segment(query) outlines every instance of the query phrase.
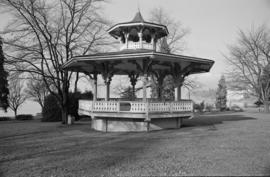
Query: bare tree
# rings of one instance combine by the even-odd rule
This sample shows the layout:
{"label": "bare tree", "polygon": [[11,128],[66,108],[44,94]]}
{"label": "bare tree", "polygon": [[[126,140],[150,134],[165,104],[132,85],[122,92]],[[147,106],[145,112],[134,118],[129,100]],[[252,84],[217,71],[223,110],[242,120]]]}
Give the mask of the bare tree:
{"label": "bare tree", "polygon": [[[151,14],[150,21],[161,24],[166,25],[170,33],[168,36],[161,39],[157,44],[157,48],[160,52],[167,53],[182,53],[185,48],[185,42],[184,38],[188,35],[189,31],[187,28],[183,27],[183,25],[178,21],[176,21],[169,16],[162,8],[154,8],[151,12]],[[151,97],[155,97],[159,95],[158,97],[166,99],[173,99],[174,97],[174,84],[172,76],[168,76],[162,79],[164,82],[162,88],[158,88],[161,87],[158,83],[157,75],[158,74],[154,73],[151,77],[152,93]],[[190,88],[191,86],[195,85],[194,81],[186,78],[185,79],[183,86]],[[161,92],[162,89],[162,94]]]}
{"label": "bare tree", "polygon": [[44,100],[47,95],[49,95],[48,89],[47,89],[46,85],[40,76],[33,75],[28,81],[26,85],[25,92],[27,96],[27,98],[33,99],[33,101],[37,102],[41,107],[43,111],[44,105]]}
{"label": "bare tree", "polygon": [[10,93],[9,94],[8,100],[10,109],[14,111],[15,118],[17,116],[17,112],[21,105],[25,102],[26,98],[26,96],[23,89],[23,83],[18,79],[10,79],[9,88]]}
{"label": "bare tree", "polygon": [[54,1],[36,0],[1,0],[0,6],[13,16],[13,20],[2,33],[7,47],[6,52],[7,59],[10,65],[10,71],[14,71],[19,72],[39,75],[42,79],[48,91],[56,97],[62,113],[62,124],[67,122],[68,93],[70,85],[70,81],[73,73],[61,69],[61,66],[75,55],[82,55],[98,51],[106,42],[105,30],[103,30],[107,23],[99,13],[103,0],[58,0]]}
{"label": "bare tree", "polygon": [[230,81],[229,83],[230,89],[236,90],[245,91],[252,95],[256,96],[258,99],[264,103],[266,112],[269,112],[269,108],[270,88],[269,68],[270,64],[270,33],[266,26],[260,26],[262,27],[245,32],[241,30],[239,33],[239,37],[236,43],[228,47],[230,53],[226,58],[231,65],[231,68],[228,74]]}
{"label": "bare tree", "polygon": [[[166,41],[169,48],[169,52],[174,53],[182,53],[185,48],[185,38],[189,33],[190,32],[188,28],[184,27],[179,21],[176,21],[172,18],[165,12],[163,8],[159,7],[160,8],[154,8],[151,12],[150,17],[150,21],[167,26],[168,29],[170,33],[169,34],[166,38]],[[161,50],[162,43],[164,39],[163,39],[158,42],[158,49]]]}

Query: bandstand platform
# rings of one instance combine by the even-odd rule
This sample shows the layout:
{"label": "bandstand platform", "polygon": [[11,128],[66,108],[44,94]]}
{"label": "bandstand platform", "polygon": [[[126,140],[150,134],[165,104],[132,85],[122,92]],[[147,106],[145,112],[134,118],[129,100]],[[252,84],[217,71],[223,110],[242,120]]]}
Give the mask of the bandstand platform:
{"label": "bandstand platform", "polygon": [[157,130],[167,128],[180,128],[182,123],[182,119],[187,118],[193,118],[193,104],[191,100],[186,100],[167,102],[161,102],[125,101],[99,101],[79,100],[79,114],[83,115],[87,115],[96,118],[93,122],[93,128],[104,131],[142,131]]}
{"label": "bandstand platform", "polygon": [[[172,54],[170,52],[158,49],[157,45],[159,40],[164,39],[169,33],[167,27],[163,25],[144,21],[139,11],[131,22],[124,23],[120,23],[113,26],[108,31],[111,36],[118,40],[120,44],[119,51],[115,52],[100,53],[73,57],[71,60],[64,64],[63,68],[69,71],[82,72],[91,76],[94,81],[94,88],[93,90],[94,96],[93,100],[79,100],[79,114],[91,116],[92,120],[92,128],[102,131],[109,132],[134,131],[147,131],[171,128],[180,128],[182,124],[182,119],[193,118],[193,100],[181,100],[181,88],[186,77],[191,74],[209,72],[214,62],[213,60],[195,57]],[[130,100],[110,99],[110,86],[113,75],[128,75],[132,88],[133,98]],[[175,91],[174,89],[175,96],[174,100],[165,100],[162,96],[164,78],[169,75],[172,76],[174,83]],[[155,78],[157,98],[153,99],[147,98],[147,85],[150,77]],[[98,88],[97,83],[98,75],[102,75],[106,88],[105,98],[103,100],[97,97]],[[143,82],[143,95],[141,99],[136,98],[135,88],[139,77]]]}

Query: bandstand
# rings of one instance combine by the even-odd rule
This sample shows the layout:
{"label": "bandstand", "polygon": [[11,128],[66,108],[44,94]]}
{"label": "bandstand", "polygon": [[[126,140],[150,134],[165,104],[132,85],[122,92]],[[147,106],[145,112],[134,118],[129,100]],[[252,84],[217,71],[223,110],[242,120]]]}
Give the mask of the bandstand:
{"label": "bandstand", "polygon": [[[181,87],[186,76],[197,73],[208,72],[214,63],[212,60],[194,57],[178,55],[157,51],[157,42],[168,35],[168,29],[164,25],[147,22],[143,19],[139,11],[135,16],[132,21],[125,23],[120,23],[115,25],[107,31],[110,35],[119,41],[120,45],[120,50],[116,52],[99,53],[91,55],[77,56],[73,58],[63,65],[63,68],[69,71],[83,72],[92,75],[95,85],[93,90],[94,96],[93,100],[79,100],[79,114],[92,116],[92,128],[97,130],[109,132],[118,131],[146,131],[163,129],[168,128],[180,128],[182,123],[182,118],[193,118],[193,102],[190,100],[181,100]],[[110,99],[110,86],[113,75],[125,75],[129,76],[134,99],[124,101],[120,99]],[[162,99],[163,80],[167,75],[171,75],[173,79],[175,90],[175,99],[170,101]],[[157,98],[153,99],[147,98],[147,86],[150,74],[154,76],[157,82]],[[97,75],[101,75],[106,86],[106,91],[104,99],[97,98],[98,87],[97,86]],[[135,87],[139,77],[143,80],[143,95],[141,99],[135,99]]]}

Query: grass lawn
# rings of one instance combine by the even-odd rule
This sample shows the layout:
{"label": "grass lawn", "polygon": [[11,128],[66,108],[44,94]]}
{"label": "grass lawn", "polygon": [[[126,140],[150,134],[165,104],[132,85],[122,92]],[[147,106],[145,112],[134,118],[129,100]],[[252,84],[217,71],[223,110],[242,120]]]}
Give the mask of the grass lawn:
{"label": "grass lawn", "polygon": [[262,113],[248,113],[242,112],[238,113],[205,115],[189,120],[184,121],[185,126],[180,129],[176,129],[139,133],[104,133],[91,130],[89,122],[78,122],[72,126],[63,126],[59,123],[41,123],[36,120],[30,121],[12,121],[0,122],[0,176],[14,177],[49,176],[91,176],[95,175],[114,176],[119,175],[124,176],[153,175],[157,176],[182,175],[270,175],[270,116]]}

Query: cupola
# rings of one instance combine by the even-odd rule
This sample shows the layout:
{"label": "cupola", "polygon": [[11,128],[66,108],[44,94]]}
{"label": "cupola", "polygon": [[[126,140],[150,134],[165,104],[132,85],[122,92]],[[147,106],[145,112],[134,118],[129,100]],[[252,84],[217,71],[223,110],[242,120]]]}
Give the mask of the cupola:
{"label": "cupola", "polygon": [[116,39],[118,39],[120,43],[120,50],[135,49],[141,49],[156,50],[156,44],[159,39],[168,35],[168,30],[166,26],[165,25],[148,22],[144,20],[140,12],[141,11],[138,11],[132,21],[123,23],[119,23],[115,25],[108,30],[108,33]]}

